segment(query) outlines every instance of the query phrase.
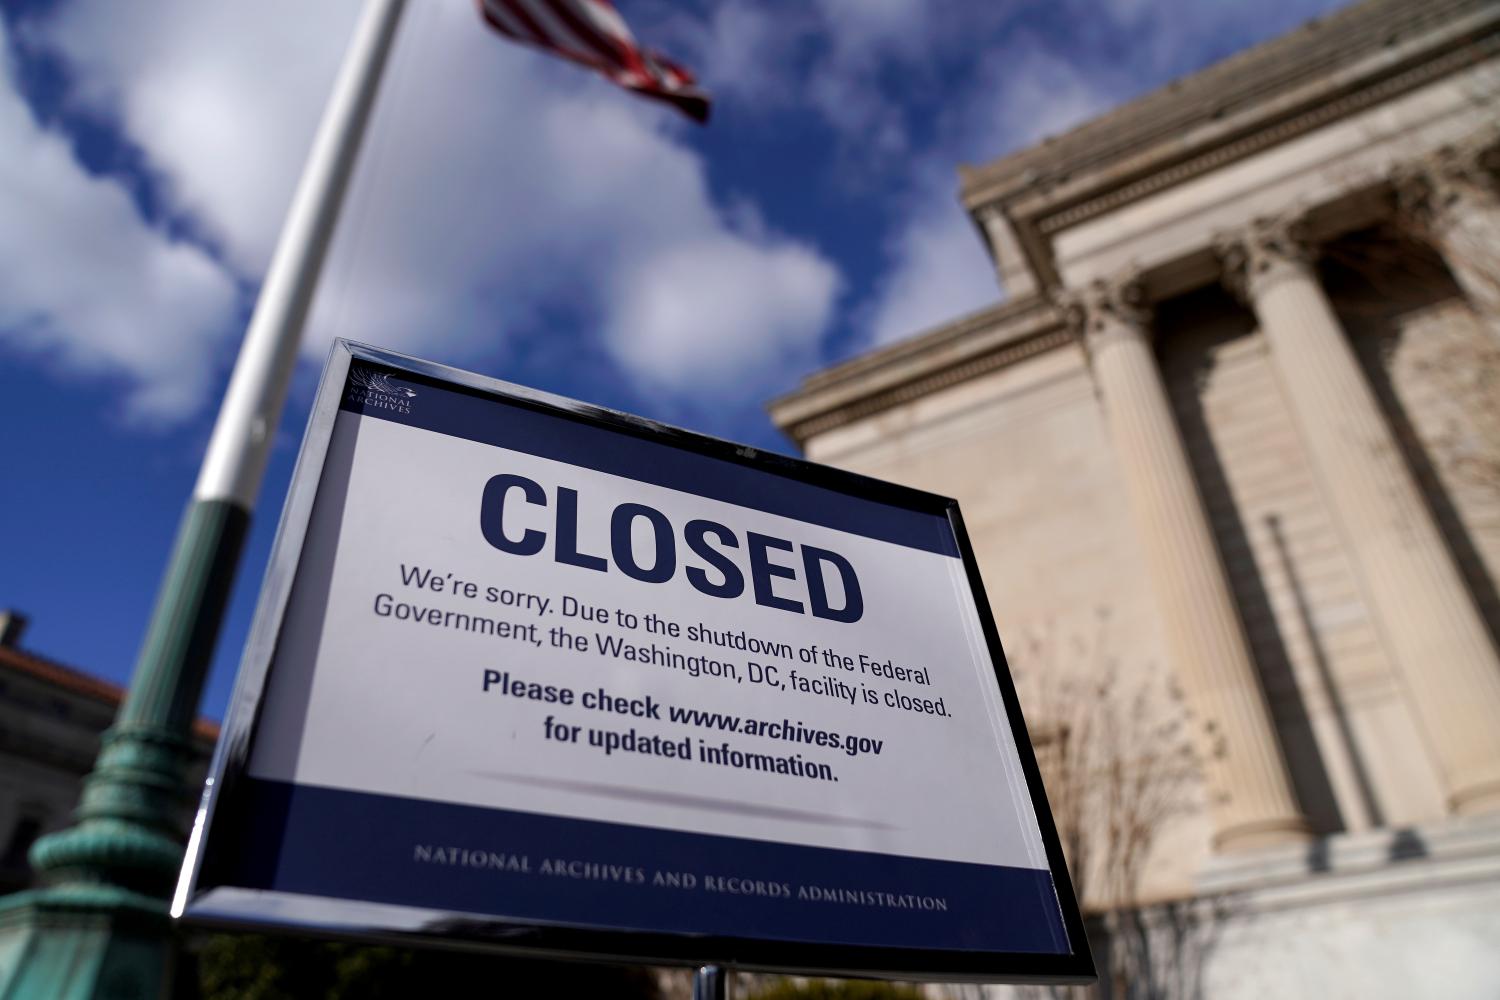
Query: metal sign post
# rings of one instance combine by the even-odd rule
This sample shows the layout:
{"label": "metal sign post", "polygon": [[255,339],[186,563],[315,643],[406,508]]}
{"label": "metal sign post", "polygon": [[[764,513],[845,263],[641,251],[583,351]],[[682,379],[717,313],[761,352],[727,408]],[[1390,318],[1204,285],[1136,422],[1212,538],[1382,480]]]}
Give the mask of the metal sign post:
{"label": "metal sign post", "polygon": [[729,972],[724,967],[717,965],[707,965],[696,969],[693,986],[693,1000],[726,1000],[727,994],[726,984]]}
{"label": "metal sign post", "polygon": [[172,913],[197,924],[315,930],[363,939],[698,965],[697,991],[722,996],[725,966],[807,974],[980,981],[1088,982],[1093,966],[1012,683],[954,501],[752,449],[343,341],[334,348],[298,462],[210,783],[195,824]]}

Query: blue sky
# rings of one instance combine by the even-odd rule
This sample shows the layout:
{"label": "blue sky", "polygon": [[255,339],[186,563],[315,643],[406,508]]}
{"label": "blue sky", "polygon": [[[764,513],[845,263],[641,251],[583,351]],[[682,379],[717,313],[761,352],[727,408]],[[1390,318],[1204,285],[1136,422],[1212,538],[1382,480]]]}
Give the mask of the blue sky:
{"label": "blue sky", "polygon": [[[776,450],[790,450],[762,408],[813,370],[995,302],[1003,296],[972,225],[956,204],[956,168],[1018,149],[1339,5],[1314,0],[616,0],[639,37],[695,69],[716,98],[714,122],[704,130],[573,67],[513,46],[482,28],[469,0],[412,0],[316,302],[203,708],[218,717],[226,701],[319,368],[332,337],[361,340]],[[26,648],[124,683],[253,298],[359,5],[353,0],[4,0],[0,39],[0,366],[5,476],[0,491],[0,604],[31,616]]]}

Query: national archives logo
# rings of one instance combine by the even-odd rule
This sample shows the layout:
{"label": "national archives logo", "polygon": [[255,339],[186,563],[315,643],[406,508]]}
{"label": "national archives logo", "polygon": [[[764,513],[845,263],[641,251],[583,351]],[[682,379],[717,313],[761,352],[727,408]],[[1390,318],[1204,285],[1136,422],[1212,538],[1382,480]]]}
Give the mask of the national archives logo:
{"label": "national archives logo", "polygon": [[389,375],[352,367],[348,377],[347,390],[349,401],[367,407],[380,408],[403,414],[411,413],[411,400],[417,396],[416,390],[394,383]]}

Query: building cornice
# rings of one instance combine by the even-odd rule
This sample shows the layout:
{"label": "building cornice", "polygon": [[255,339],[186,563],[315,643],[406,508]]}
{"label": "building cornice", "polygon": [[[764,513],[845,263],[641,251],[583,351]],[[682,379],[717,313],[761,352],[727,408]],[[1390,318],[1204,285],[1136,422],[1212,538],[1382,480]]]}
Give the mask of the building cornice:
{"label": "building cornice", "polygon": [[769,403],[772,419],[801,447],[813,436],[947,387],[977,377],[1070,342],[1075,338],[1060,313],[1048,300],[1035,296],[1015,302],[1005,302],[808,377],[800,388]]}
{"label": "building cornice", "polygon": [[1250,50],[1129,103],[1062,136],[978,168],[961,168],[963,201],[973,214],[1002,211],[1011,221],[1033,269],[1045,285],[1056,283],[1047,246],[1055,233],[1257,153],[1500,54],[1500,7],[1485,0],[1371,0]]}
{"label": "building cornice", "polygon": [[1052,303],[1059,285],[1052,260],[1052,241],[1059,232],[1278,145],[1500,55],[1500,7],[1491,0],[1367,0],[1294,32],[1256,47],[1127,104],[1064,135],[978,168],[961,168],[963,202],[977,220],[1003,214],[1036,283],[1037,291],[808,377],[799,388],[768,405],[774,421],[801,446],[816,435],[1073,341],[1062,311]]}
{"label": "building cornice", "polygon": [[1062,135],[981,166],[960,167],[965,202],[977,206],[1045,185],[1076,181],[1135,161],[1143,154],[1163,155],[1169,147],[1206,145],[1251,118],[1272,118],[1294,106],[1306,106],[1328,98],[1328,93],[1390,74],[1394,64],[1421,62],[1495,33],[1500,13],[1489,0],[1368,0],[1240,53],[1125,104]]}

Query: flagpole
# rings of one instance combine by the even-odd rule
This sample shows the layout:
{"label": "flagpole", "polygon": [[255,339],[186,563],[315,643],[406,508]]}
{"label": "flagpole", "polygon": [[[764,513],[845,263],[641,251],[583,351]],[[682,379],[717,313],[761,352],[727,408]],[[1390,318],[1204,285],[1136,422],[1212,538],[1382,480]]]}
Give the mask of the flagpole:
{"label": "flagpole", "polygon": [[348,184],[405,0],[367,0],[295,195],[218,416],[194,492],[194,501],[225,501],[250,510],[259,487],[300,345],[302,331]]}
{"label": "flagpole", "polygon": [[194,490],[178,531],[129,690],[88,777],[73,827],[39,840],[30,854],[34,867],[53,884],[0,900],[0,993],[7,1000],[161,995],[167,983],[170,931],[167,902],[182,856],[186,768],[191,758],[191,728],[300,345],[302,331],[406,0],[366,0],[313,144],[237,359]]}

